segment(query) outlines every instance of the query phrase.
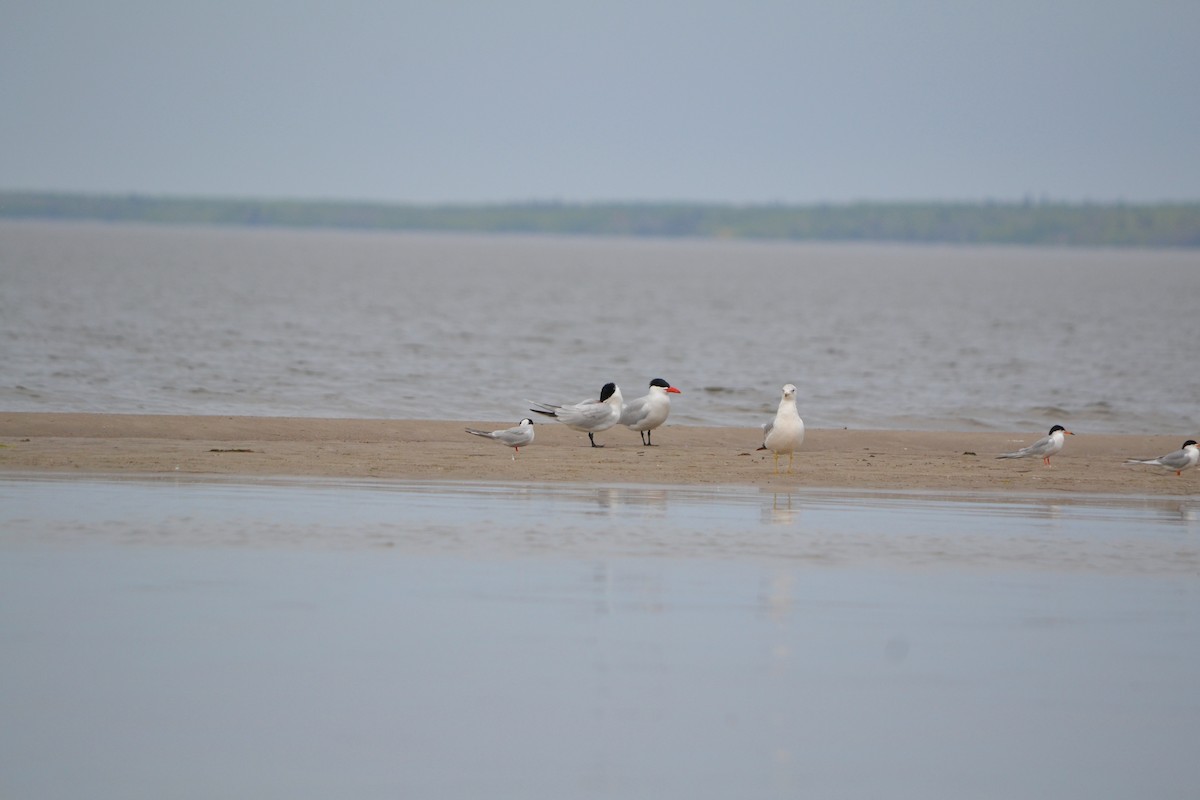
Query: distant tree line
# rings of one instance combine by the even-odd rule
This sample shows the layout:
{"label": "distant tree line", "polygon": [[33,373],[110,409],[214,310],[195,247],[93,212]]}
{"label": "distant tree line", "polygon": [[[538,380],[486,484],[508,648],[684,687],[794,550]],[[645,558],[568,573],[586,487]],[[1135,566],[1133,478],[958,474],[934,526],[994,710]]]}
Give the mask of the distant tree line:
{"label": "distant tree line", "polygon": [[98,195],[0,191],[0,218],[253,226],[316,227],[408,231],[445,231],[606,236],[705,237],[788,240],[1191,248],[1200,246],[1200,203],[1108,204],[1037,202],[940,203],[936,202],[864,202],[830,205],[643,203],[564,203],[558,202],[468,205],[415,205],[359,202],[182,198],[133,195]]}

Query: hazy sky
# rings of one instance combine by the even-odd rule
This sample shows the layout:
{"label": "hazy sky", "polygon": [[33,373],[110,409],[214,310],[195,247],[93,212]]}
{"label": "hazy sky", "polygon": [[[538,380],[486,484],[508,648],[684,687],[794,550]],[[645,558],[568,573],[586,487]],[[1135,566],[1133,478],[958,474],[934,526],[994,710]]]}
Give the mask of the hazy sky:
{"label": "hazy sky", "polygon": [[542,0],[393,2],[230,0],[0,0],[0,188],[199,195],[458,202],[528,200],[672,200],[798,203],[876,199],[1200,200],[1200,4],[1194,0],[999,0],[652,2]]}

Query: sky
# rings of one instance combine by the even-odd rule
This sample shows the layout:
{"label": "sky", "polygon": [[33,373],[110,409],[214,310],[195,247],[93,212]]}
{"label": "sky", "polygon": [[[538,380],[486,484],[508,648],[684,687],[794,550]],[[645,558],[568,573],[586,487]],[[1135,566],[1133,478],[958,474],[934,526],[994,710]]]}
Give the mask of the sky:
{"label": "sky", "polygon": [[654,2],[542,0],[396,2],[233,0],[0,0],[0,189],[275,199],[357,200],[414,203],[607,202],[841,203],[863,201],[1051,200],[1069,202],[1150,202],[1200,199],[1200,4],[1192,0],[995,0]]}

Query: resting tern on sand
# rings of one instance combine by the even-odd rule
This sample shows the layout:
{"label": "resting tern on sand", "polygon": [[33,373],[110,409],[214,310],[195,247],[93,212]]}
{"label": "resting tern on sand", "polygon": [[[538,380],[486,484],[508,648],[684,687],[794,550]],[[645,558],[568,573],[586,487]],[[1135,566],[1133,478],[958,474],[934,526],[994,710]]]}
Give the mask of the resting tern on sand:
{"label": "resting tern on sand", "polygon": [[1050,430],[1048,435],[1040,439],[1033,444],[1017,451],[996,456],[1001,459],[1036,457],[1041,457],[1045,466],[1051,466],[1050,457],[1062,450],[1066,435],[1075,435],[1060,425],[1054,425]]}
{"label": "resting tern on sand", "polygon": [[612,428],[620,420],[623,403],[621,392],[615,383],[607,383],[602,388],[599,400],[585,400],[573,405],[556,405],[529,401],[542,408],[530,408],[533,412],[553,417],[574,430],[587,433],[592,447],[604,447],[595,443],[593,434]]}
{"label": "resting tern on sand", "polygon": [[1130,459],[1126,460],[1125,464],[1146,464],[1160,467],[1169,471],[1175,471],[1177,476],[1181,475],[1182,471],[1196,466],[1200,459],[1200,448],[1195,440],[1188,440],[1183,443],[1180,449],[1156,458],[1146,460]]}
{"label": "resting tern on sand", "polygon": [[534,441],[535,435],[532,419],[524,418],[517,426],[506,429],[491,432],[470,428],[465,429],[467,433],[490,439],[514,449],[513,460],[515,459],[520,447],[528,445]]}
{"label": "resting tern on sand", "polygon": [[640,433],[643,445],[651,447],[650,433],[665,422],[670,412],[670,402],[669,393],[682,393],[663,379],[655,378],[650,381],[648,394],[625,403],[622,410],[619,422],[633,430]]}
{"label": "resting tern on sand", "polygon": [[764,433],[764,443],[758,450],[772,450],[775,460],[775,473],[779,472],[779,456],[786,452],[789,457],[787,472],[791,473],[793,454],[802,444],[805,433],[804,424],[798,413],[796,402],[796,386],[787,383],[782,389],[782,395],[777,412],[773,420],[762,425]]}

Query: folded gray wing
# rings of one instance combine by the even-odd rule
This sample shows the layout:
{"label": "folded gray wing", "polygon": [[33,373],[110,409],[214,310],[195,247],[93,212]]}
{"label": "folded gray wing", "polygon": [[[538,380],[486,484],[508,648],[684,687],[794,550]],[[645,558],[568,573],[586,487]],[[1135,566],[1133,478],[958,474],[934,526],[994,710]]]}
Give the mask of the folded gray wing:
{"label": "folded gray wing", "polygon": [[494,438],[509,446],[521,446],[530,442],[533,438],[533,429],[531,426],[525,427],[520,426],[496,432]]}
{"label": "folded gray wing", "polygon": [[645,398],[638,398],[625,404],[622,408],[621,416],[619,420],[620,424],[628,426],[635,425],[645,420],[649,413],[649,407]]}
{"label": "folded gray wing", "polygon": [[1181,469],[1190,465],[1190,459],[1188,454],[1185,450],[1181,449],[1160,457],[1151,461],[1156,461],[1165,467],[1173,469]]}
{"label": "folded gray wing", "polygon": [[565,406],[557,410],[556,416],[564,422],[569,424],[586,425],[597,424],[609,419],[612,412],[612,406],[595,400],[591,400],[572,406]]}

